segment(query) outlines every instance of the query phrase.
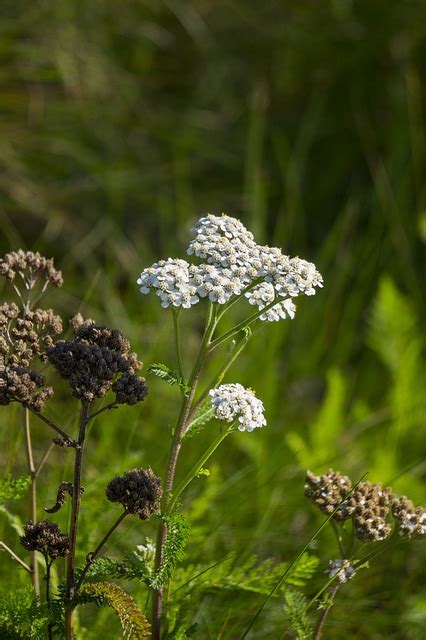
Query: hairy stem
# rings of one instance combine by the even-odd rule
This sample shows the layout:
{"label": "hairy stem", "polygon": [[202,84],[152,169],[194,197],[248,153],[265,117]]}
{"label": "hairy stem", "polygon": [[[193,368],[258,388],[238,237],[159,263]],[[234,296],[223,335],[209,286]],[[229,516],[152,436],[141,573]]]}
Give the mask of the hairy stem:
{"label": "hairy stem", "polygon": [[87,424],[89,417],[89,413],[90,403],[82,401],[82,406],[80,418],[79,433],[75,453],[74,474],[71,515],[70,532],[70,550],[67,561],[66,588],[66,608],[65,612],[66,630],[66,636],[67,640],[72,640],[73,636],[72,629],[72,617],[73,609],[72,602],[75,592],[75,566],[76,546],[79,516],[81,497],[81,479],[84,445]]}
{"label": "hairy stem", "polygon": [[[215,308],[209,302],[209,309],[203,336],[192,372],[188,382],[189,390],[187,394],[183,396],[181,408],[173,436],[168,459],[164,489],[163,510],[167,508],[168,499],[173,487],[177,461],[179,456],[183,437],[187,427],[192,404],[204,362],[216,325]],[[153,591],[152,626],[152,640],[161,640],[162,594],[162,587]],[[158,530],[156,547],[155,570],[158,570],[162,563],[164,542],[167,536],[167,523],[161,522]]]}
{"label": "hairy stem", "polygon": [[223,334],[217,338],[211,343],[210,347],[210,351],[214,350],[229,339],[236,335],[241,331],[248,327],[259,319],[261,315],[262,315],[275,306],[281,302],[282,300],[275,298],[272,302],[268,303],[264,308],[258,311],[236,325],[228,331]]}
{"label": "hairy stem", "polygon": [[329,597],[329,603],[321,612],[319,617],[314,631],[312,636],[312,640],[319,640],[321,636],[326,619],[331,609],[334,604],[334,599],[338,590],[340,585],[336,585],[332,590]]}
{"label": "hairy stem", "polygon": [[[30,519],[33,523],[37,522],[37,474],[34,462],[32,444],[30,425],[29,412],[28,408],[23,407],[23,423],[27,460],[28,471],[31,479],[30,492]],[[35,593],[38,598],[40,595],[40,581],[39,570],[36,551],[32,551],[31,554],[33,571],[32,572],[32,581]]]}
{"label": "hairy stem", "polygon": [[96,548],[94,552],[87,555],[86,564],[82,572],[80,577],[76,583],[75,588],[77,592],[80,588],[84,580],[91,565],[95,561],[103,547],[109,538],[115,530],[128,514],[125,510],[110,528],[104,536]]}

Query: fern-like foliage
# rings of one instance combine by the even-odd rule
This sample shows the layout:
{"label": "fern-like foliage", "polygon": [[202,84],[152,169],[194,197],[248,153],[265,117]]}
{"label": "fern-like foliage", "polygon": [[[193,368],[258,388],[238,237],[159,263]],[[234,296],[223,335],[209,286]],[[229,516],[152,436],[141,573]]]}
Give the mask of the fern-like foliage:
{"label": "fern-like foliage", "polygon": [[167,537],[163,549],[163,556],[161,564],[150,580],[150,586],[157,590],[172,574],[178,562],[183,559],[186,546],[189,534],[189,526],[184,516],[178,512],[164,515],[164,520],[167,525]]}
{"label": "fern-like foliage", "polygon": [[108,582],[98,582],[83,585],[77,597],[78,604],[83,604],[92,602],[99,606],[109,606],[114,610],[120,621],[123,632],[123,636],[129,640],[147,640],[151,637],[150,626],[148,620],[138,607],[134,600],[129,594],[116,584]]}
{"label": "fern-like foliage", "polygon": [[[211,590],[241,590],[259,594],[268,595],[283,575],[287,567],[287,563],[275,563],[271,560],[259,561],[257,557],[252,555],[242,565],[235,565],[235,558],[228,558],[224,562],[213,565],[189,565],[175,574],[174,581],[175,588],[183,590],[186,586],[190,589],[194,588],[197,592]],[[304,586],[314,574],[319,563],[319,559],[315,556],[305,553],[289,572],[284,583],[276,592],[276,596],[284,593],[288,585],[300,587]]]}
{"label": "fern-like foliage", "polygon": [[186,640],[189,638],[193,637],[197,630],[198,626],[196,623],[190,623],[190,619],[193,615],[193,611],[194,607],[192,598],[188,596],[181,603],[179,607],[172,608],[172,609],[169,613],[168,619],[169,629],[164,636],[164,640]]}
{"label": "fern-like foliage", "polygon": [[163,363],[154,363],[147,368],[149,372],[163,380],[167,383],[172,386],[177,385],[181,388],[187,393],[190,390],[185,380],[181,377],[175,372],[167,365]]}
{"label": "fern-like foliage", "polygon": [[188,427],[184,437],[186,440],[196,435],[202,431],[204,426],[211,421],[214,415],[214,410],[211,405],[210,398],[201,405],[194,418]]}
{"label": "fern-like foliage", "polygon": [[312,636],[312,628],[306,614],[307,601],[303,594],[299,591],[294,589],[288,589],[284,595],[284,608],[289,620],[290,627],[294,634],[294,635],[297,640],[309,640]]}
{"label": "fern-like foliage", "polygon": [[13,479],[9,473],[4,479],[0,480],[0,505],[10,501],[18,500],[25,495],[31,482],[31,478],[27,475],[23,475]]}
{"label": "fern-like foliage", "polygon": [[4,593],[0,601],[0,638],[3,640],[45,640],[47,633],[47,626],[49,619],[47,611],[45,607],[38,604],[33,587],[29,586],[15,591]]}

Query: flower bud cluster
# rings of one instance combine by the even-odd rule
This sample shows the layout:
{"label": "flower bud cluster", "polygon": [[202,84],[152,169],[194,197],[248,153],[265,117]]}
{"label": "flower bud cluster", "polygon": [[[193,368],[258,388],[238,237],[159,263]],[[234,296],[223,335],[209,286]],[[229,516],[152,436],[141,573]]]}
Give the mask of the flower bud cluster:
{"label": "flower bud cluster", "polygon": [[34,524],[30,523],[24,526],[24,535],[20,537],[20,541],[24,548],[30,551],[39,551],[47,558],[54,560],[58,557],[63,557],[69,554],[69,535],[61,533],[58,525],[47,520],[42,520]]}
{"label": "flower bud cluster", "polygon": [[357,538],[362,541],[369,542],[380,541],[386,539],[392,530],[392,526],[386,521],[389,513],[393,495],[391,487],[382,487],[381,483],[372,484],[370,481],[360,482],[348,500],[348,512],[352,514]]}
{"label": "flower bud cluster", "polygon": [[54,268],[54,260],[45,258],[41,254],[37,252],[18,250],[19,251],[7,253],[0,261],[0,275],[12,282],[18,274],[30,287],[41,279],[56,287],[62,286],[63,281],[61,272]]}
{"label": "flower bud cluster", "polygon": [[141,293],[146,294],[153,290],[161,300],[161,305],[165,308],[170,306],[188,308],[199,302],[200,298],[207,298],[214,303],[225,304],[234,296],[241,295],[248,286],[253,285],[246,293],[249,302],[262,310],[276,299],[277,303],[260,316],[261,320],[274,321],[288,317],[294,317],[295,306],[291,299],[301,294],[314,295],[316,287],[322,287],[322,278],[312,263],[283,255],[280,249],[257,245],[253,236],[240,221],[227,215],[218,216],[210,215],[201,218],[192,230],[196,236],[190,243],[187,253],[207,261],[201,264],[191,264],[183,260],[170,258],[156,263],[142,272],[138,280]]}
{"label": "flower bud cluster", "polygon": [[159,511],[162,494],[161,483],[160,478],[156,477],[151,468],[145,469],[134,469],[112,479],[109,483],[106,490],[106,496],[109,501],[114,502],[119,502],[128,513],[138,515],[141,519],[146,520]]}
{"label": "flower bud cluster", "polygon": [[[307,471],[304,494],[325,513],[329,516],[336,508],[346,497],[352,488],[352,484],[349,478],[331,469],[326,474],[319,476],[315,476],[311,471]],[[344,520],[350,517],[346,504],[344,502],[333,517],[338,521]]]}
{"label": "flower bud cluster", "polygon": [[398,526],[399,534],[404,537],[410,538],[415,537],[426,537],[426,509],[422,507],[414,507],[413,502],[405,496],[398,498],[400,499],[395,498],[392,503],[392,513],[397,522]]}
{"label": "flower bud cluster", "polygon": [[75,397],[87,402],[102,397],[112,388],[116,391],[116,403],[124,403],[133,404],[144,399],[147,394],[147,390],[144,379],[136,375],[135,370],[140,369],[142,365],[138,360],[135,354],[130,352],[130,344],[118,330],[113,330],[105,326],[98,326],[92,322],[88,323],[83,322],[76,324],[74,339],[69,341],[58,341],[54,346],[47,349],[47,355],[49,360],[55,367],[61,376],[68,381]]}
{"label": "flower bud cluster", "polygon": [[211,404],[214,410],[216,418],[230,423],[236,421],[238,421],[238,430],[251,432],[256,428],[266,425],[266,420],[264,416],[264,407],[262,401],[256,397],[253,391],[244,387],[238,383],[230,383],[224,384],[214,389],[210,390]]}
{"label": "flower bud cluster", "polygon": [[352,492],[352,483],[348,477],[330,469],[325,475],[315,476],[311,471],[307,472],[305,487],[305,495],[325,513],[329,515],[340,505],[333,518],[338,521],[343,521],[352,518],[356,537],[360,540],[366,542],[384,541],[391,532],[392,526],[388,521],[388,517],[391,511],[397,523],[400,535],[409,538],[415,536],[423,538],[426,534],[426,509],[420,507],[416,508],[410,500],[404,496],[396,498],[391,487],[383,487],[380,482],[374,484],[368,481],[360,482]]}

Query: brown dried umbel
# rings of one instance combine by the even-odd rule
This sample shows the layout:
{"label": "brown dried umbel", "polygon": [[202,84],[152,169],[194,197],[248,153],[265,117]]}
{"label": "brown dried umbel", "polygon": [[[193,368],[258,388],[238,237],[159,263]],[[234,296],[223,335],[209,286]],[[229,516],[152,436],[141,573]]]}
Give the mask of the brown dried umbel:
{"label": "brown dried umbel", "polygon": [[347,502],[342,503],[345,498],[352,489],[352,484],[350,480],[347,476],[343,476],[338,472],[331,469],[326,473],[320,476],[315,476],[311,471],[307,471],[304,494],[325,513],[329,515],[333,512],[340,503],[342,504],[333,516],[334,520],[340,521],[348,519],[351,516],[347,509]]}
{"label": "brown dried umbel", "polygon": [[114,502],[119,502],[124,507],[125,511],[131,514],[137,514],[141,519],[146,520],[150,518],[150,516],[159,511],[162,494],[161,483],[160,478],[156,477],[151,468],[145,469],[135,469],[127,472],[122,476],[118,476],[112,479],[109,483],[106,490],[106,496],[109,501]]}
{"label": "brown dried umbel", "polygon": [[24,548],[30,551],[38,551],[43,554],[46,559],[54,560],[58,557],[63,557],[69,554],[69,535],[61,533],[58,525],[47,520],[42,520],[34,524],[30,523],[24,526],[24,535],[20,537],[20,541]]}
{"label": "brown dried umbel", "polygon": [[[89,402],[102,397],[115,385],[117,389],[117,402],[132,400],[136,402],[143,400],[146,395],[146,388],[139,377],[135,374],[135,370],[141,368],[141,364],[134,353],[130,352],[130,344],[118,330],[113,330],[106,327],[84,322],[77,325],[74,339],[69,341],[59,341],[54,346],[47,349],[47,355],[49,360],[55,367],[61,376],[68,381],[74,396],[84,401]],[[125,382],[131,391],[126,395],[124,388],[124,382],[118,383],[123,375],[126,374]]]}
{"label": "brown dried umbel", "polygon": [[3,303],[0,307],[0,353],[11,366],[21,366],[29,368],[34,358],[39,358],[45,362],[45,349],[53,344],[56,336],[62,332],[62,319],[55,314],[52,309],[37,309],[25,312],[19,317],[20,311],[16,304]]}
{"label": "brown dried umbel", "polygon": [[119,404],[124,404],[133,405],[144,400],[147,395],[148,390],[145,379],[129,372],[126,372],[113,384],[112,389],[116,395],[116,402]]}
{"label": "brown dried umbel", "polygon": [[8,253],[0,260],[0,274],[10,281],[14,281],[17,275],[21,277],[26,287],[31,289],[41,280],[56,287],[62,286],[63,281],[61,272],[55,269],[53,259],[47,259],[37,252],[25,251],[21,250]]}
{"label": "brown dried umbel", "polygon": [[53,394],[53,388],[44,386],[45,381],[44,376],[33,371],[29,371],[23,367],[5,365],[3,357],[0,355],[0,405],[7,405],[14,401],[21,403],[24,406],[37,412],[42,412],[45,403]]}
{"label": "brown dried umbel", "polygon": [[392,503],[392,512],[398,524],[398,529],[401,536],[409,538],[416,537],[426,537],[426,510],[422,507],[415,507],[412,501],[405,496],[398,498],[400,499],[395,498]]}

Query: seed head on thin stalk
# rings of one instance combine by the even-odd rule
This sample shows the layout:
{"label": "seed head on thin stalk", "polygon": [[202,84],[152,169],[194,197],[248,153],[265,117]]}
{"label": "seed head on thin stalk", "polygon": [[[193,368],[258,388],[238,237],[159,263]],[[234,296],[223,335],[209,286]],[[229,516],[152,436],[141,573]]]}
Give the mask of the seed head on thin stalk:
{"label": "seed head on thin stalk", "polygon": [[34,523],[29,523],[24,526],[24,535],[20,537],[20,541],[24,548],[31,551],[38,551],[48,558],[54,560],[59,557],[65,557],[69,552],[69,536],[60,532],[58,525],[47,520],[44,520]]}
{"label": "seed head on thin stalk", "polygon": [[146,520],[159,511],[162,494],[161,481],[153,472],[151,468],[145,469],[134,469],[112,479],[109,483],[106,490],[106,496],[109,501],[114,502],[119,502],[129,514],[138,515],[140,519]]}

